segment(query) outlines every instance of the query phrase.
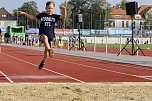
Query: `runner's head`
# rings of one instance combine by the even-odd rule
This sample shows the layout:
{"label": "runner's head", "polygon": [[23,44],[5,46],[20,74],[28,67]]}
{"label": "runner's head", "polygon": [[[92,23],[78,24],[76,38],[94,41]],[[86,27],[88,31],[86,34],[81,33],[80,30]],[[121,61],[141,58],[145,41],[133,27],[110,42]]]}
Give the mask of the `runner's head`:
{"label": "runner's head", "polygon": [[46,7],[45,7],[47,14],[51,15],[51,13],[52,15],[55,7],[55,3],[53,1],[49,1],[46,3]]}

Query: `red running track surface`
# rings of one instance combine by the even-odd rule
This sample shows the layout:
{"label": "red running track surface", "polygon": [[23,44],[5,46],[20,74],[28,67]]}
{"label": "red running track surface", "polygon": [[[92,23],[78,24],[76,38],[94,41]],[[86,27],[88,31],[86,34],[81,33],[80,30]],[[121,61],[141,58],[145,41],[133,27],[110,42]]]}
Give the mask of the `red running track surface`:
{"label": "red running track surface", "polygon": [[93,59],[84,58],[80,57],[64,55],[59,54],[55,54],[55,57],[52,59],[48,58],[45,65],[44,69],[40,70],[37,69],[38,65],[40,62],[44,52],[32,50],[13,47],[6,46],[2,46],[2,52],[0,55],[0,82],[12,82],[10,83],[23,82],[27,83],[34,82],[49,82],[76,83],[81,82],[79,83],[90,82],[152,82],[152,69],[140,66],[131,65],[127,64],[121,64],[105,61]]}

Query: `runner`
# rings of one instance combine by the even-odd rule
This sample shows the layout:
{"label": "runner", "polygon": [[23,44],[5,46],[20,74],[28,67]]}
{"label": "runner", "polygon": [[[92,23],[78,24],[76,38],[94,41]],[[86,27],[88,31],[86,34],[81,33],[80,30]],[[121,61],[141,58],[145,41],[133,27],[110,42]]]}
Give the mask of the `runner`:
{"label": "runner", "polygon": [[46,8],[46,13],[43,12],[36,16],[31,15],[21,11],[16,12],[18,13],[18,14],[26,16],[32,20],[40,19],[39,20],[41,21],[39,31],[40,42],[41,40],[44,44],[45,48],[44,53],[44,57],[42,59],[40,64],[39,65],[38,69],[40,70],[44,67],[46,58],[47,58],[47,53],[49,53],[50,58],[53,58],[54,54],[54,49],[50,47],[52,47],[52,43],[53,39],[55,36],[54,30],[55,26],[55,23],[59,20],[64,20],[66,16],[66,9],[63,5],[61,8],[62,15],[53,14],[54,9],[55,7],[55,3],[52,1],[48,1],[46,4],[45,10]]}

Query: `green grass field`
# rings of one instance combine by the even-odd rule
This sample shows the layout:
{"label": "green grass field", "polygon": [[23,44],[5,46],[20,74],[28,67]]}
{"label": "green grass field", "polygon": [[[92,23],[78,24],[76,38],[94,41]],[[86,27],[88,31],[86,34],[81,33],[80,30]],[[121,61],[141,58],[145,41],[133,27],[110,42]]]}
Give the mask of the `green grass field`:
{"label": "green grass field", "polygon": [[[139,44],[139,46],[140,48],[146,50],[144,49],[151,50],[152,50],[152,44]],[[118,44],[108,44],[108,46],[106,47],[111,48],[119,48],[121,46]],[[106,44],[96,44],[96,47],[100,47],[105,48],[106,46]],[[93,47],[94,45],[95,44],[87,43],[86,42],[86,46]],[[132,48],[132,44],[128,44],[126,48]],[[126,44],[122,44],[122,49],[125,45]],[[136,44],[135,47],[137,47]]]}

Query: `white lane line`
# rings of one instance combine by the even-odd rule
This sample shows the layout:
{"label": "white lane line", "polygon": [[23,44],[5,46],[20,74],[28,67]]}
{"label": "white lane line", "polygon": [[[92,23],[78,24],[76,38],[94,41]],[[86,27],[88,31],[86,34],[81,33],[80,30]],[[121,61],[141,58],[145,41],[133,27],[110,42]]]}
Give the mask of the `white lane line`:
{"label": "white lane line", "polygon": [[63,62],[77,65],[85,67],[87,67],[100,70],[106,71],[119,74],[130,76],[144,79],[152,81],[151,79],[142,77],[137,75],[130,74],[116,71],[106,69],[98,67],[86,65],[84,64],[76,63],[63,60],[57,59],[53,59],[55,60]]}
{"label": "white lane line", "polygon": [[141,76],[139,77],[151,79],[152,81],[152,76]]}
{"label": "white lane line", "polygon": [[[122,64],[118,62],[112,62],[112,63],[116,63],[114,65],[123,66],[123,67],[131,67],[132,68],[142,69],[142,70],[149,70],[149,71],[152,71],[152,69],[151,68],[147,68],[146,67],[144,68],[144,66],[137,66],[136,65],[134,66],[134,64],[128,64],[127,66],[126,64]],[[31,52],[34,52],[35,53],[35,52],[38,52],[38,53],[42,51],[37,50],[36,51],[31,49],[20,48],[24,50],[27,50]],[[74,57],[73,55],[59,54],[59,55],[64,55],[64,57],[69,57],[69,56],[73,56],[74,58],[77,58],[80,59],[80,57],[78,57],[78,56]],[[89,60],[89,61],[94,61],[99,59],[94,59],[95,60],[87,59],[86,57],[81,57],[82,58],[82,60]],[[101,61],[108,61],[108,62],[111,62],[111,61],[108,61],[108,60],[101,60]],[[28,54],[26,52],[21,52],[21,51],[19,51],[20,53],[25,53]],[[20,49],[19,47],[14,47]],[[8,49],[8,48],[5,48],[5,49]],[[100,61],[100,60],[99,60]],[[117,64],[118,63],[118,64]]]}
{"label": "white lane line", "polygon": [[[142,76],[131,74],[120,72],[106,69],[99,67],[91,66],[83,64],[72,62],[67,61],[59,59],[55,59],[54,57],[54,61],[55,60],[68,63],[82,66],[87,67],[89,67],[95,69],[102,70],[114,73],[125,75],[135,77],[144,79],[152,81],[152,79],[146,78]],[[20,52],[23,53],[27,53],[25,52]],[[26,49],[25,48],[25,50],[26,50]]]}
{"label": "white lane line", "polygon": [[0,72],[9,82],[14,83],[10,78],[1,71]]}
{"label": "white lane line", "polygon": [[[63,76],[67,77],[71,79],[81,83],[85,83],[85,82],[78,79],[72,77],[58,72],[48,69],[44,68],[46,70],[54,73],[59,74]],[[10,57],[23,62],[34,66],[37,67],[39,66],[37,65],[36,65],[27,61],[14,57],[13,56],[2,53],[0,53],[6,56]]]}
{"label": "white lane line", "polygon": [[86,83],[85,82],[72,77],[59,73],[46,68],[44,68],[45,70],[53,72],[57,74],[65,76],[74,80],[82,83]]}
{"label": "white lane line", "polygon": [[152,78],[152,76],[140,76],[143,77]]}
{"label": "white lane line", "polygon": [[[152,69],[151,68],[147,68],[146,67],[144,68],[144,66],[141,65],[129,64],[129,63],[128,64],[124,64],[120,62],[120,63],[119,62],[108,61],[108,60],[98,60],[98,59],[93,59],[92,61],[91,58],[89,59],[85,57],[81,57],[82,58],[82,60],[88,60],[94,62],[94,61],[103,61],[104,62],[105,61],[106,62],[106,61],[110,63],[111,62],[111,63],[114,63],[113,65],[123,66],[123,67],[132,67],[132,68],[138,68],[138,69],[142,69],[142,70],[149,70],[149,71],[152,71]],[[64,54],[61,54],[61,55],[64,55],[65,57],[69,57],[70,55],[64,55]],[[77,58],[80,59],[80,57],[77,56],[73,58]],[[71,56],[72,56],[72,55]]]}
{"label": "white lane line", "polygon": [[64,76],[52,75],[30,75],[22,76],[19,75],[15,76],[6,76],[12,79],[66,79],[68,78]]}
{"label": "white lane line", "polygon": [[141,76],[139,77],[146,78],[152,80],[152,76]]}

